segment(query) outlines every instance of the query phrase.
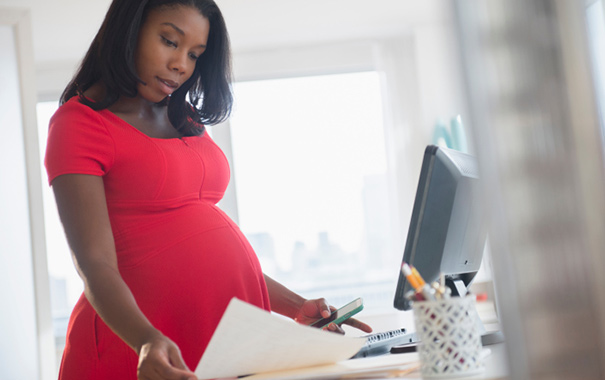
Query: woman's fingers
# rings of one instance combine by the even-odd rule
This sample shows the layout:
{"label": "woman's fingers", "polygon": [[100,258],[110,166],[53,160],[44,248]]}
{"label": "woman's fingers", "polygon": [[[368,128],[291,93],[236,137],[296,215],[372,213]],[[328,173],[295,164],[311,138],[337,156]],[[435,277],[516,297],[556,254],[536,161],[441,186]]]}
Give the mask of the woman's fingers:
{"label": "woman's fingers", "polygon": [[148,365],[141,366],[139,369],[138,378],[140,380],[197,380],[196,376],[190,371],[177,368],[164,361],[158,361],[154,362],[149,362]]}
{"label": "woman's fingers", "polygon": [[340,326],[335,323],[330,323],[326,328],[328,331],[337,333],[345,335],[345,332]]}
{"label": "woman's fingers", "polygon": [[354,318],[350,318],[343,322],[343,323],[367,333],[371,333],[373,331],[371,327],[365,323],[362,322]]}
{"label": "woman's fingers", "polygon": [[168,351],[170,363],[171,364],[175,367],[182,370],[189,371],[190,371],[183,359],[180,350],[175,346],[170,346]]}
{"label": "woman's fingers", "polygon": [[186,365],[178,348],[174,342],[165,337],[161,337],[150,342],[144,345],[139,356],[139,363],[137,376],[139,380],[197,380],[195,374],[190,371]]}

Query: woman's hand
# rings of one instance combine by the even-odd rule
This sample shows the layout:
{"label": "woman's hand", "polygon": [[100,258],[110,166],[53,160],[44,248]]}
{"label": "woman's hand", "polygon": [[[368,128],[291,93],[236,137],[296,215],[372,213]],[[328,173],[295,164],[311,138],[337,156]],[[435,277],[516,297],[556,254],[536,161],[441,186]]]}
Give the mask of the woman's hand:
{"label": "woman's hand", "polygon": [[[334,306],[329,306],[324,298],[320,298],[321,299],[306,300],[302,305],[294,318],[295,321],[302,324],[308,325],[321,318],[327,318],[331,315],[331,311],[337,310]],[[350,318],[343,322],[343,323],[368,333],[372,333],[372,328],[368,325],[354,318]],[[344,334],[344,330],[338,325],[334,323],[330,323],[327,328],[330,331]]]}
{"label": "woman's hand", "polygon": [[[332,310],[336,310],[336,308],[329,306],[324,298],[308,300],[293,292],[281,284],[265,274],[264,276],[269,294],[272,311],[291,318],[301,324],[309,325],[319,319],[329,317]],[[371,326],[350,317],[345,323],[353,327],[368,333],[372,331]],[[332,323],[328,326],[328,330],[344,334],[344,331],[338,324]]]}
{"label": "woman's hand", "polygon": [[142,345],[139,354],[139,360],[137,372],[138,380],[197,380],[195,374],[190,371],[186,365],[176,344],[164,335],[158,334],[148,342]]}

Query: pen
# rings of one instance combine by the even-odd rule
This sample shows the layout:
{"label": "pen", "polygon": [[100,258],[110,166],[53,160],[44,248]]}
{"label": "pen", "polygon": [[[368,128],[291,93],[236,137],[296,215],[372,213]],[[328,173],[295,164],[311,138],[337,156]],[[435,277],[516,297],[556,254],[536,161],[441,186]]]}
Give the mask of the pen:
{"label": "pen", "polygon": [[449,299],[451,296],[451,289],[445,285],[445,275],[444,273],[440,273],[440,277],[439,288],[442,295],[442,298],[447,299]]}
{"label": "pen", "polygon": [[442,272],[440,275],[439,281],[436,281],[431,284],[432,289],[434,289],[436,298],[440,300],[441,299],[446,299],[450,298],[451,294],[451,290],[447,287],[445,285],[445,276]]}
{"label": "pen", "polygon": [[417,290],[421,288],[421,285],[417,278],[413,273],[410,267],[405,261],[402,265],[401,270],[403,274],[406,278],[407,280],[414,289]]}
{"label": "pen", "polygon": [[416,292],[416,291],[412,289],[405,293],[405,298],[410,301],[417,301],[420,299],[417,299]]}
{"label": "pen", "polygon": [[419,283],[421,287],[422,287],[426,284],[424,280],[415,267],[411,266],[410,266],[412,273],[415,276]]}
{"label": "pen", "polygon": [[416,291],[416,292],[421,294],[424,300],[435,300],[434,292],[429,285],[428,286],[417,271],[415,275],[413,271],[416,268],[411,268],[405,261],[402,265],[401,270],[403,274],[406,278],[410,284]]}
{"label": "pen", "polygon": [[434,281],[431,285],[432,289],[434,289],[436,298],[439,300],[445,298],[443,297],[444,293],[441,290],[439,283],[435,282]]}

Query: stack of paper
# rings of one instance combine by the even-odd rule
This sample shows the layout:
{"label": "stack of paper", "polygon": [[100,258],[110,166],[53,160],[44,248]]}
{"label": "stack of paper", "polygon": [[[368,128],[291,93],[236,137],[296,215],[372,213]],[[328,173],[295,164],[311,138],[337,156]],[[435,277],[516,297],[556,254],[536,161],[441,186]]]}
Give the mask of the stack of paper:
{"label": "stack of paper", "polygon": [[351,338],[302,325],[275,315],[234,298],[228,306],[208,346],[195,371],[198,379],[211,379],[224,378],[329,364],[348,359],[358,352],[365,342],[365,338]]}
{"label": "stack of paper", "polygon": [[386,355],[341,361],[337,363],[325,365],[295,369],[263,373],[246,377],[245,380],[333,380],[338,379],[357,380],[399,378],[419,371],[420,365],[418,355],[415,353],[406,354]]}

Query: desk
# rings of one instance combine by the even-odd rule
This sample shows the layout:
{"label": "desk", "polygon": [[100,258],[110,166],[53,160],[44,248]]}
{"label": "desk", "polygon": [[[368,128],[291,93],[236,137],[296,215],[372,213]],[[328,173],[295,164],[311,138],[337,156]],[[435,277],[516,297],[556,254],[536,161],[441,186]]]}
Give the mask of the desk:
{"label": "desk", "polygon": [[[421,379],[422,377],[418,368],[419,359],[417,353],[404,353],[357,359],[342,362],[332,365],[260,374],[244,378],[248,380],[329,380],[345,379],[349,380],[366,379],[386,380],[395,378],[404,379]],[[508,379],[508,368],[505,343],[488,346],[492,353],[485,360],[485,371],[479,375],[464,377],[450,377],[456,380],[477,380],[481,379],[490,380],[501,380]]]}
{"label": "desk", "polygon": [[[485,371],[480,375],[465,377],[452,377],[452,379],[461,380],[468,379],[479,380],[477,379],[501,380],[508,379],[509,370],[508,369],[508,363],[506,351],[506,347],[504,343],[492,345],[485,347],[491,350],[491,354],[485,359]],[[422,377],[419,371],[413,373],[401,378],[406,379],[421,379]]]}

